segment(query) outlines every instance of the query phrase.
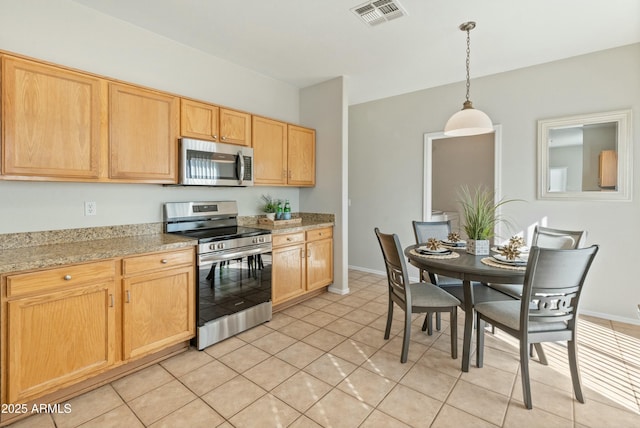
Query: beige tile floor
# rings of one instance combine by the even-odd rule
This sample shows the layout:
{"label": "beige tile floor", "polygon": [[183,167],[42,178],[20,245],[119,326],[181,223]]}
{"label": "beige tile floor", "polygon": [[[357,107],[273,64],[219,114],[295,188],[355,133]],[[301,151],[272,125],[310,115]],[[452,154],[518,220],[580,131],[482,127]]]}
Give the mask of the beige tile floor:
{"label": "beige tile floor", "polygon": [[[442,330],[429,337],[419,329],[423,318],[414,318],[409,360],[405,365],[399,362],[401,343],[401,311],[397,310],[390,341],[383,340],[387,306],[386,279],[379,275],[349,271],[350,295],[342,296],[328,293],[278,313],[269,322],[201,351],[191,350],[69,401],[71,412],[67,414],[39,414],[13,424],[11,428],[34,427],[281,427],[536,427],[640,427],[640,327],[583,316],[579,326],[580,360],[587,401],[584,405],[574,400],[564,346],[560,344],[545,344],[550,365],[531,364],[533,411],[523,407],[516,342],[499,332],[486,335],[485,366],[480,369],[473,365],[467,374],[460,371],[460,359],[452,360],[449,353],[449,329],[445,317]],[[460,337],[465,314],[459,311]]]}

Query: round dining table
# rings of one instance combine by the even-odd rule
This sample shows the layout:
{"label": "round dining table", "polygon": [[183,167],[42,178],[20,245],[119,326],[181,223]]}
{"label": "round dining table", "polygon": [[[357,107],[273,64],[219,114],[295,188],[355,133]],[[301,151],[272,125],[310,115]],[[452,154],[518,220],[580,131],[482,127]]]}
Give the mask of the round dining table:
{"label": "round dining table", "polygon": [[443,289],[455,296],[462,302],[461,306],[465,313],[465,322],[463,338],[462,371],[468,373],[471,350],[471,339],[473,331],[474,305],[481,302],[506,300],[510,300],[514,298],[485,285],[490,283],[513,284],[524,284],[525,268],[514,268],[510,266],[500,267],[483,263],[482,259],[491,256],[485,255],[475,255],[468,253],[464,250],[452,250],[452,254],[458,254],[449,257],[425,255],[417,253],[415,249],[425,244],[417,244],[407,247],[404,252],[410,264],[430,274],[432,281],[438,285],[434,275],[440,275],[461,280],[461,285],[442,285]]}

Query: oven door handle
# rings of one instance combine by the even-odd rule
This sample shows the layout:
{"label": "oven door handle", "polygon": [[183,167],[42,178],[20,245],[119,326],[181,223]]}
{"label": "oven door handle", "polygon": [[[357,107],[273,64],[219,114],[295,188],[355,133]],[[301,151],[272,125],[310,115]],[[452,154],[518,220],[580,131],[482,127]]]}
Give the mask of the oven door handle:
{"label": "oven door handle", "polygon": [[210,254],[199,255],[199,266],[206,266],[211,265],[217,262],[224,261],[232,259],[242,258],[246,256],[267,253],[271,251],[271,247],[259,247],[255,248],[249,249],[244,249],[240,251],[226,253]]}

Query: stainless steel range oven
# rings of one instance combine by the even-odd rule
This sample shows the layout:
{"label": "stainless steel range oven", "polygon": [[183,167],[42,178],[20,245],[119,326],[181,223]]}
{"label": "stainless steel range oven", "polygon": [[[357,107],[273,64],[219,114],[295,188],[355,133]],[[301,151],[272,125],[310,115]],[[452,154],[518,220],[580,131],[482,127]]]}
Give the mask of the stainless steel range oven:
{"label": "stainless steel range oven", "polygon": [[195,340],[197,348],[201,350],[213,344],[271,319],[272,315],[271,292],[271,234],[268,230],[238,226],[237,221],[237,203],[233,201],[219,202],[177,202],[164,204],[164,231],[198,239],[197,260],[197,335]]}

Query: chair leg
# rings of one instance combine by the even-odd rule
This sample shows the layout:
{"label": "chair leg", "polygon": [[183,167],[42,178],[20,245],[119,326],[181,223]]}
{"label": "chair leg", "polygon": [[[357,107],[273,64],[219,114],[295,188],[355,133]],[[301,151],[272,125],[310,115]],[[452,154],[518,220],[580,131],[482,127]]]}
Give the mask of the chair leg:
{"label": "chair leg", "polygon": [[585,403],[581,385],[581,380],[579,370],[578,360],[577,341],[573,340],[567,343],[568,350],[568,354],[571,376],[575,395],[577,400],[581,403]]}
{"label": "chair leg", "polygon": [[520,357],[521,373],[521,377],[523,392],[523,397],[524,403],[527,409],[532,409],[532,403],[530,383],[529,368],[529,348],[528,344],[521,340],[520,345]]}
{"label": "chair leg", "polygon": [[427,311],[422,327],[422,331],[427,331],[427,335],[432,335],[432,322],[431,313]]}
{"label": "chair leg", "polygon": [[388,340],[390,336],[390,333],[393,316],[393,306],[394,304],[390,297],[389,299],[388,314],[387,321],[384,338],[386,340]]}
{"label": "chair leg", "polygon": [[410,339],[411,321],[411,313],[409,310],[405,310],[405,321],[403,341],[401,359],[401,363],[406,363],[408,356],[408,352]]}
{"label": "chair leg", "polygon": [[479,369],[483,367],[484,340],[484,332],[485,322],[480,318],[480,314],[476,312],[476,365]]}
{"label": "chair leg", "polygon": [[454,306],[450,313],[450,325],[451,347],[451,353],[453,359],[457,359],[457,306]]}
{"label": "chair leg", "polygon": [[436,314],[436,329],[437,331],[441,331],[441,314],[442,313],[438,312]]}
{"label": "chair leg", "polygon": [[544,365],[548,365],[548,362],[541,343],[535,343],[533,345],[538,356],[539,362]]}

